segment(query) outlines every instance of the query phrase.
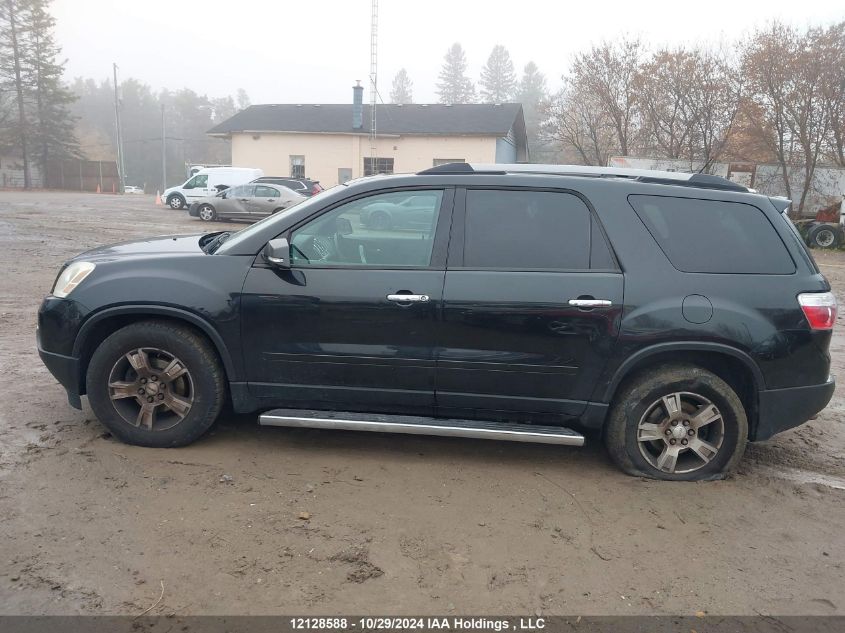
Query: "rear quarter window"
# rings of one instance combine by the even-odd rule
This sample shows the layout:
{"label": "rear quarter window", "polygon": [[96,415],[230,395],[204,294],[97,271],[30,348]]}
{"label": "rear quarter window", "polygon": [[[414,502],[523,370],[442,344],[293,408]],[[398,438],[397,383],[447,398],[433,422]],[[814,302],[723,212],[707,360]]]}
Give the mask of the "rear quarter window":
{"label": "rear quarter window", "polygon": [[662,196],[630,195],[629,202],[674,267],[682,272],[699,273],[766,274],[791,274],[795,272],[795,265],[786,247],[764,212],[755,206],[743,203]]}

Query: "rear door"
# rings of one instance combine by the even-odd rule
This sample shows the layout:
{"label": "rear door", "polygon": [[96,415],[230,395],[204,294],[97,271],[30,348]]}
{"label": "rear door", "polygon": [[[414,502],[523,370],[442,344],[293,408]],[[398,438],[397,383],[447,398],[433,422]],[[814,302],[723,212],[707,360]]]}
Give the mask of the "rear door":
{"label": "rear door", "polygon": [[254,194],[251,199],[247,204],[251,216],[253,216],[257,219],[271,214],[278,208],[285,206],[282,202],[280,193],[277,188],[267,185],[259,184],[255,185]]}
{"label": "rear door", "polygon": [[443,298],[443,323],[438,344],[436,400],[439,413],[467,417],[531,418],[536,412],[567,417],[581,414],[618,335],[619,319],[623,304],[623,277],[612,255],[603,232],[587,201],[575,192],[558,190],[470,188],[458,191]]}

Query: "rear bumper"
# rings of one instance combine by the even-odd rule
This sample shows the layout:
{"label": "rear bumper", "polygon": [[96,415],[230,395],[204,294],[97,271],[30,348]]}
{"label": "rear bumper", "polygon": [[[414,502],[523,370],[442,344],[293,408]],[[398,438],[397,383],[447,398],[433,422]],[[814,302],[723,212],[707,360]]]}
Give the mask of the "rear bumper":
{"label": "rear bumper", "polygon": [[193,203],[188,207],[188,212],[189,216],[198,217],[199,213],[199,206],[201,206],[197,203]]}
{"label": "rear bumper", "polygon": [[38,352],[41,359],[50,372],[66,390],[69,404],[75,408],[80,409],[82,408],[79,390],[79,359],[73,357],[46,351],[41,347],[40,333],[38,330],[36,334],[37,342]]}
{"label": "rear bumper", "polygon": [[759,391],[759,398],[758,422],[752,440],[756,441],[765,440],[782,431],[801,425],[825,408],[831,399],[835,389],[835,379],[830,375],[827,382],[818,385]]}

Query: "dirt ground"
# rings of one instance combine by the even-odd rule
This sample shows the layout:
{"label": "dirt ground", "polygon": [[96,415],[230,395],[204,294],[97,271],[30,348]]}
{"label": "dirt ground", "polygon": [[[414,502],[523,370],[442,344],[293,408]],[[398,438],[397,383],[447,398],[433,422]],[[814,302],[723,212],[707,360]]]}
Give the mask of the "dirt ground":
{"label": "dirt ground", "polygon": [[[155,450],[126,446],[107,435],[89,410],[70,409],[63,391],[37,358],[34,335],[37,309],[64,259],[94,245],[145,236],[219,229],[156,205],[149,196],[0,192],[0,614],[139,614],[156,603],[150,614],[408,613],[563,614],[845,614],[845,387],[840,386],[830,406],[814,421],[750,448],[737,473],[726,481],[693,484],[656,482],[627,477],[612,466],[596,440],[584,448],[257,427],[255,416],[224,416],[210,435],[186,449]],[[845,252],[817,255],[843,306],[845,302]],[[845,383],[845,326],[842,322],[833,341],[834,370]]]}

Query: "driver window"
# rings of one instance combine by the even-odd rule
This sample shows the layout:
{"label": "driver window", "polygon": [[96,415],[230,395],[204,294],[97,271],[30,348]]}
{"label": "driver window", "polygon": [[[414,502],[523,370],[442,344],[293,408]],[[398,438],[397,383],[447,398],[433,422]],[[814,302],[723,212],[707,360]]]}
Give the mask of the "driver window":
{"label": "driver window", "polygon": [[198,188],[203,188],[207,185],[208,179],[208,175],[196,175],[185,184],[183,188],[187,189]]}
{"label": "driver window", "polygon": [[298,267],[343,266],[404,267],[426,267],[430,264],[437,222],[443,195],[443,190],[425,190],[421,191],[384,193],[349,202],[322,215],[293,232],[291,238],[291,264]]}

